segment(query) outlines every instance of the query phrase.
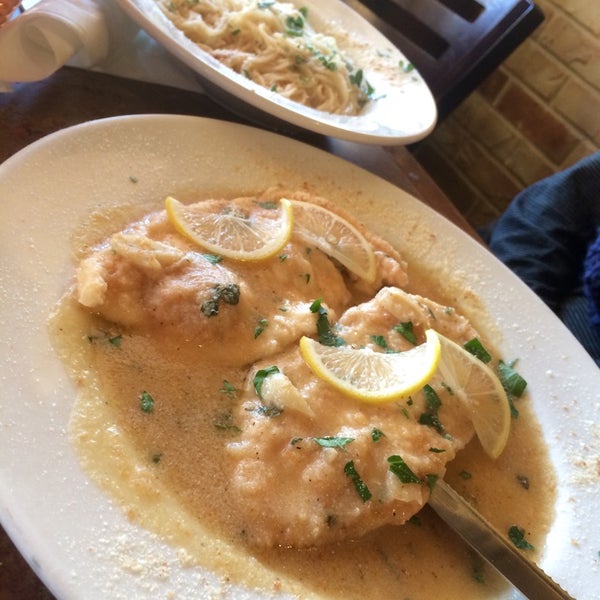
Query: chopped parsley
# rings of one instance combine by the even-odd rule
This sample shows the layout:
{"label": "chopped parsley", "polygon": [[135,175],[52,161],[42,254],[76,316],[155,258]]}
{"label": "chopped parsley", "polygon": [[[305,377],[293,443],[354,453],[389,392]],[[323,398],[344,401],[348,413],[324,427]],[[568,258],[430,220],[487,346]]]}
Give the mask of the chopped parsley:
{"label": "chopped parsley", "polygon": [[439,419],[438,412],[441,405],[441,401],[438,395],[432,387],[426,384],[423,389],[426,401],[426,409],[419,418],[419,423],[431,427],[441,434],[444,434],[444,428]]}
{"label": "chopped parsley", "polygon": [[320,63],[328,70],[333,71],[337,71],[337,63],[335,60],[335,53],[333,53],[328,55],[320,54],[317,57]]}
{"label": "chopped parsley", "polygon": [[254,388],[258,397],[262,400],[262,386],[266,378],[271,375],[280,372],[279,368],[275,365],[262,369],[258,370],[255,375],[253,381]]}
{"label": "chopped parsley", "polygon": [[525,535],[525,530],[517,525],[514,525],[509,528],[508,532],[508,536],[517,549],[528,550],[536,548],[526,540]]}
{"label": "chopped parsley", "polygon": [[304,17],[300,14],[296,16],[288,16],[285,20],[285,25],[286,29],[285,32],[288,36],[297,37],[301,37],[304,33]]}
{"label": "chopped parsley", "polygon": [[354,438],[346,437],[328,436],[323,437],[316,437],[312,438],[314,442],[323,447],[328,448],[334,448],[341,449],[345,448],[345,446],[354,441]]}
{"label": "chopped parsley", "polygon": [[204,258],[209,262],[212,264],[216,264],[220,263],[223,259],[223,257],[219,255],[207,253],[202,254],[203,259]]}
{"label": "chopped parsley", "polygon": [[383,349],[388,350],[389,349],[385,336],[381,335],[371,335],[370,338],[373,343],[379,347]]}
{"label": "chopped parsley", "polygon": [[431,491],[439,478],[439,476],[434,474],[426,474],[425,479],[428,486]]}
{"label": "chopped parsley", "polygon": [[223,394],[227,396],[227,397],[231,399],[235,399],[237,395],[237,391],[235,387],[228,381],[227,380],[223,380],[223,382],[222,387],[218,390]]}
{"label": "chopped parsley", "polygon": [[223,431],[230,431],[239,433],[241,430],[233,421],[233,416],[231,412],[224,412],[217,414],[213,421],[213,426],[217,429]]}
{"label": "chopped parsley", "polygon": [[345,464],[344,469],[344,473],[351,479],[358,494],[362,501],[366,502],[372,498],[372,494],[368,487],[361,478],[358,473],[356,469],[353,461],[350,461]]}
{"label": "chopped parsley", "polygon": [[200,309],[203,314],[208,317],[212,317],[218,315],[219,311],[219,307],[221,303],[232,305],[238,305],[240,293],[240,288],[238,284],[229,283],[231,284],[216,284],[212,289],[212,294],[211,298],[203,302]]}
{"label": "chopped parsley", "polygon": [[518,418],[519,412],[514,403],[515,398],[520,398],[523,394],[527,385],[526,381],[514,368],[515,360],[508,364],[501,361],[498,362],[497,369],[498,375],[501,383],[508,397],[512,418]]}
{"label": "chopped parsley", "polygon": [[360,69],[355,72],[350,74],[349,76],[350,82],[358,87],[360,87],[363,80],[363,71],[364,70]]}
{"label": "chopped parsley", "polygon": [[514,368],[516,361],[509,363],[505,363],[501,360],[498,365],[498,371],[500,380],[505,390],[509,396],[520,398],[523,394],[527,385],[526,381]]}
{"label": "chopped parsley", "polygon": [[377,428],[373,428],[371,432],[371,436],[372,440],[376,443],[380,441],[382,437],[385,437],[385,435],[381,430]]}
{"label": "chopped parsley", "polygon": [[492,357],[486,349],[478,338],[474,338],[469,341],[465,343],[463,347],[474,356],[483,362],[487,364],[492,360]]}
{"label": "chopped parsley", "polygon": [[277,202],[273,201],[260,201],[256,203],[261,207],[268,210],[276,210],[279,206]]}
{"label": "chopped parsley", "polygon": [[337,347],[345,345],[345,341],[339,336],[335,335],[333,328],[328,319],[328,312],[322,305],[322,299],[316,299],[310,306],[310,312],[318,314],[317,323],[317,331],[319,342],[324,345]]}
{"label": "chopped parsley", "polygon": [[111,345],[116,348],[120,347],[124,337],[120,334],[113,335],[108,332],[102,331],[97,333],[91,334],[87,336],[88,341],[92,344],[99,342],[107,342]]}
{"label": "chopped parsley", "polygon": [[486,582],[485,563],[484,559],[478,553],[474,552],[470,552],[472,575],[473,580],[480,584],[484,584]]}
{"label": "chopped parsley", "polygon": [[146,391],[143,391],[139,397],[140,401],[140,406],[141,410],[145,413],[152,413],[154,409],[155,402],[153,397]]}
{"label": "chopped parsley", "polygon": [[399,478],[403,484],[421,483],[421,481],[417,475],[413,472],[403,459],[403,458],[398,455],[392,455],[387,458],[389,465],[389,470]]}
{"label": "chopped parsley", "polygon": [[393,330],[401,335],[408,341],[414,345],[418,344],[417,343],[417,338],[414,332],[413,322],[409,321],[400,323],[393,327]]}
{"label": "chopped parsley", "polygon": [[254,337],[255,339],[261,335],[267,327],[268,326],[268,322],[266,318],[262,318],[260,319],[259,319],[258,323],[254,330]]}
{"label": "chopped parsley", "polygon": [[266,417],[275,417],[280,415],[284,412],[282,408],[272,405],[268,406],[263,404],[258,404],[252,411],[256,413]]}
{"label": "chopped parsley", "polygon": [[117,348],[121,346],[122,339],[122,335],[117,335],[108,338],[108,342],[112,345]]}

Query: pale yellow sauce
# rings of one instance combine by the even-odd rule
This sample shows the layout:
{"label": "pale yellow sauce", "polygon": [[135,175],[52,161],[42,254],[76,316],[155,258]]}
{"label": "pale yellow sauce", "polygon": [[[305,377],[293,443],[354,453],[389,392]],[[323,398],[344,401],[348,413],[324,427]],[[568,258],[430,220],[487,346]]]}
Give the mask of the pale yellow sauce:
{"label": "pale yellow sauce", "polygon": [[[70,426],[71,435],[83,465],[90,477],[121,503],[128,517],[186,551],[186,565],[200,564],[220,572],[229,580],[270,591],[284,591],[306,598],[356,599],[371,598],[496,598],[505,587],[503,580],[487,567],[427,508],[405,526],[382,528],[360,539],[308,550],[280,549],[259,550],[247,547],[232,515],[224,448],[235,433],[224,427],[235,400],[221,390],[225,380],[240,390],[246,371],[207,363],[190,362],[188,353],[169,351],[149,337],[125,335],[119,347],[108,340],[119,333],[107,323],[92,318],[68,294],[51,320],[52,337],[79,388]],[[446,479],[504,533],[513,524],[525,529],[528,540],[540,550],[553,516],[555,481],[539,429],[526,398],[518,401],[520,416],[515,420],[507,449],[497,461],[488,460],[475,440],[449,466]],[[140,392],[151,388],[156,407],[150,414],[140,410]],[[441,300],[422,280],[414,291]],[[529,489],[525,489],[518,477],[528,477]]]}

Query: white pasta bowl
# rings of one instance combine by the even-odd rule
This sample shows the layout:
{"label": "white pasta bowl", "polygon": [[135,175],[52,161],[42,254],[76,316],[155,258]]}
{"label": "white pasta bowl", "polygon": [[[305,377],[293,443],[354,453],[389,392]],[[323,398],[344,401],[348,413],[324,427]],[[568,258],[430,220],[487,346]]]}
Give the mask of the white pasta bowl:
{"label": "white pasta bowl", "polygon": [[[406,57],[390,41],[358,14],[340,0],[292,0],[293,4],[307,9],[311,22],[317,31],[328,34],[343,32],[347,42],[351,44],[348,53],[359,62],[361,53],[370,53],[370,66],[364,67],[364,74],[375,90],[373,97],[357,115],[341,115],[313,109],[288,99],[276,92],[266,88],[226,66],[191,40],[164,15],[155,0],[117,0],[122,9],[143,29],[170,53],[196,72],[205,91],[219,102],[237,114],[260,124],[284,131],[291,126],[320,134],[360,143],[387,145],[409,144],[424,138],[434,127],[437,117],[436,103],[428,87],[418,72],[414,69],[407,73],[403,67],[408,64]],[[378,56],[386,56],[386,63],[396,65],[393,69],[373,68]]]}

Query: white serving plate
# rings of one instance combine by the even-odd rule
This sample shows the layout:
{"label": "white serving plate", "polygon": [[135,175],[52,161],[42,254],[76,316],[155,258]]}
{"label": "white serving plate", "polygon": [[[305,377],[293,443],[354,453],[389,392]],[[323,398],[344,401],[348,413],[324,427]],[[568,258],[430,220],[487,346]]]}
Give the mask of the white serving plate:
{"label": "white serving plate", "polygon": [[[600,480],[598,475],[600,370],[551,311],[483,247],[435,212],[390,183],[325,152],[272,133],[230,123],[194,117],[147,115],[100,120],[66,129],[38,141],[0,165],[0,521],[28,561],[59,600],[165,598],[171,590],[179,600],[203,597],[219,586],[219,576],[201,569],[182,568],[175,551],[154,535],[131,524],[81,470],[65,433],[75,391],[50,343],[46,327],[49,312],[73,279],[69,236],[92,210],[133,202],[157,201],[182,189],[197,189],[206,194],[253,193],[280,182],[291,188],[308,183],[339,204],[350,209],[369,226],[396,244],[409,260],[437,270],[443,278],[448,273],[479,295],[493,319],[490,325],[502,332],[499,349],[505,357],[519,357],[519,370],[529,382],[530,398],[544,430],[559,485],[555,517],[540,565],[578,600],[598,598],[598,559],[600,524],[597,515]],[[223,598],[260,598],[257,594],[234,587],[223,590]]]}
{"label": "white serving plate", "polygon": [[[153,0],[116,0],[121,8],[141,27],[169,52],[196,72],[205,90],[234,112],[261,124],[285,131],[291,125],[305,130],[356,142],[385,145],[409,144],[425,137],[434,127],[437,116],[437,107],[429,89],[415,69],[408,78],[399,67],[396,73],[384,76],[365,70],[365,77],[374,84],[378,99],[368,104],[368,109],[358,116],[341,116],[315,110],[288,100],[275,92],[266,89],[223,65],[191,41],[166,18]],[[398,62],[408,63],[406,57],[386,38],[363,18],[340,0],[292,0],[293,4],[308,8],[313,23],[334,23],[377,51],[392,53]]]}

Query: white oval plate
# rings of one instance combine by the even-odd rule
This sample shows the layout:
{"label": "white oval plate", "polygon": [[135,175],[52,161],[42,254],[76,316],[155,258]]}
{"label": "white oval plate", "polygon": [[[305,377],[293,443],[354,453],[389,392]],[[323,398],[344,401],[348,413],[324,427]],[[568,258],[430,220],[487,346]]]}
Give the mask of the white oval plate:
{"label": "white oval plate", "polygon": [[[81,471],[65,431],[76,392],[51,346],[46,327],[49,312],[74,278],[69,238],[90,211],[131,202],[159,201],[178,190],[199,190],[207,194],[255,193],[274,183],[298,188],[307,183],[348,210],[394,244],[412,261],[458,280],[482,299],[495,327],[502,332],[499,349],[505,357],[519,357],[519,370],[529,382],[530,396],[548,442],[559,485],[555,519],[548,538],[541,566],[580,600],[598,598],[597,578],[600,525],[597,515],[600,480],[598,475],[600,371],[553,313],[485,249],[445,219],[395,186],[326,152],[268,132],[229,123],[193,117],[148,115],[95,121],[64,130],[40,140],[0,165],[0,380],[0,517],[3,525],[34,569],[59,599],[166,598],[171,590],[178,599],[196,599],[222,587],[217,574],[181,566],[175,550],[153,535],[131,524]],[[224,590],[222,598],[260,598],[255,594],[232,587]]]}
{"label": "white oval plate", "polygon": [[[342,116],[315,110],[289,100],[257,84],[222,64],[186,37],[161,11],[153,0],[117,0],[122,9],[141,27],[169,52],[181,60],[195,71],[207,92],[225,104],[233,111],[256,122],[280,129],[282,123],[288,124],[321,134],[357,142],[386,145],[409,144],[423,138],[433,129],[437,116],[436,105],[429,89],[415,69],[408,76],[398,67],[396,72],[383,75],[365,69],[365,76],[375,88],[376,100],[369,102],[363,113],[357,116]],[[372,53],[389,53],[395,56],[395,64],[407,63],[406,58],[391,42],[359,15],[340,0],[291,0],[295,4],[308,8],[311,19],[321,32],[329,25],[346,32],[367,45]]]}

